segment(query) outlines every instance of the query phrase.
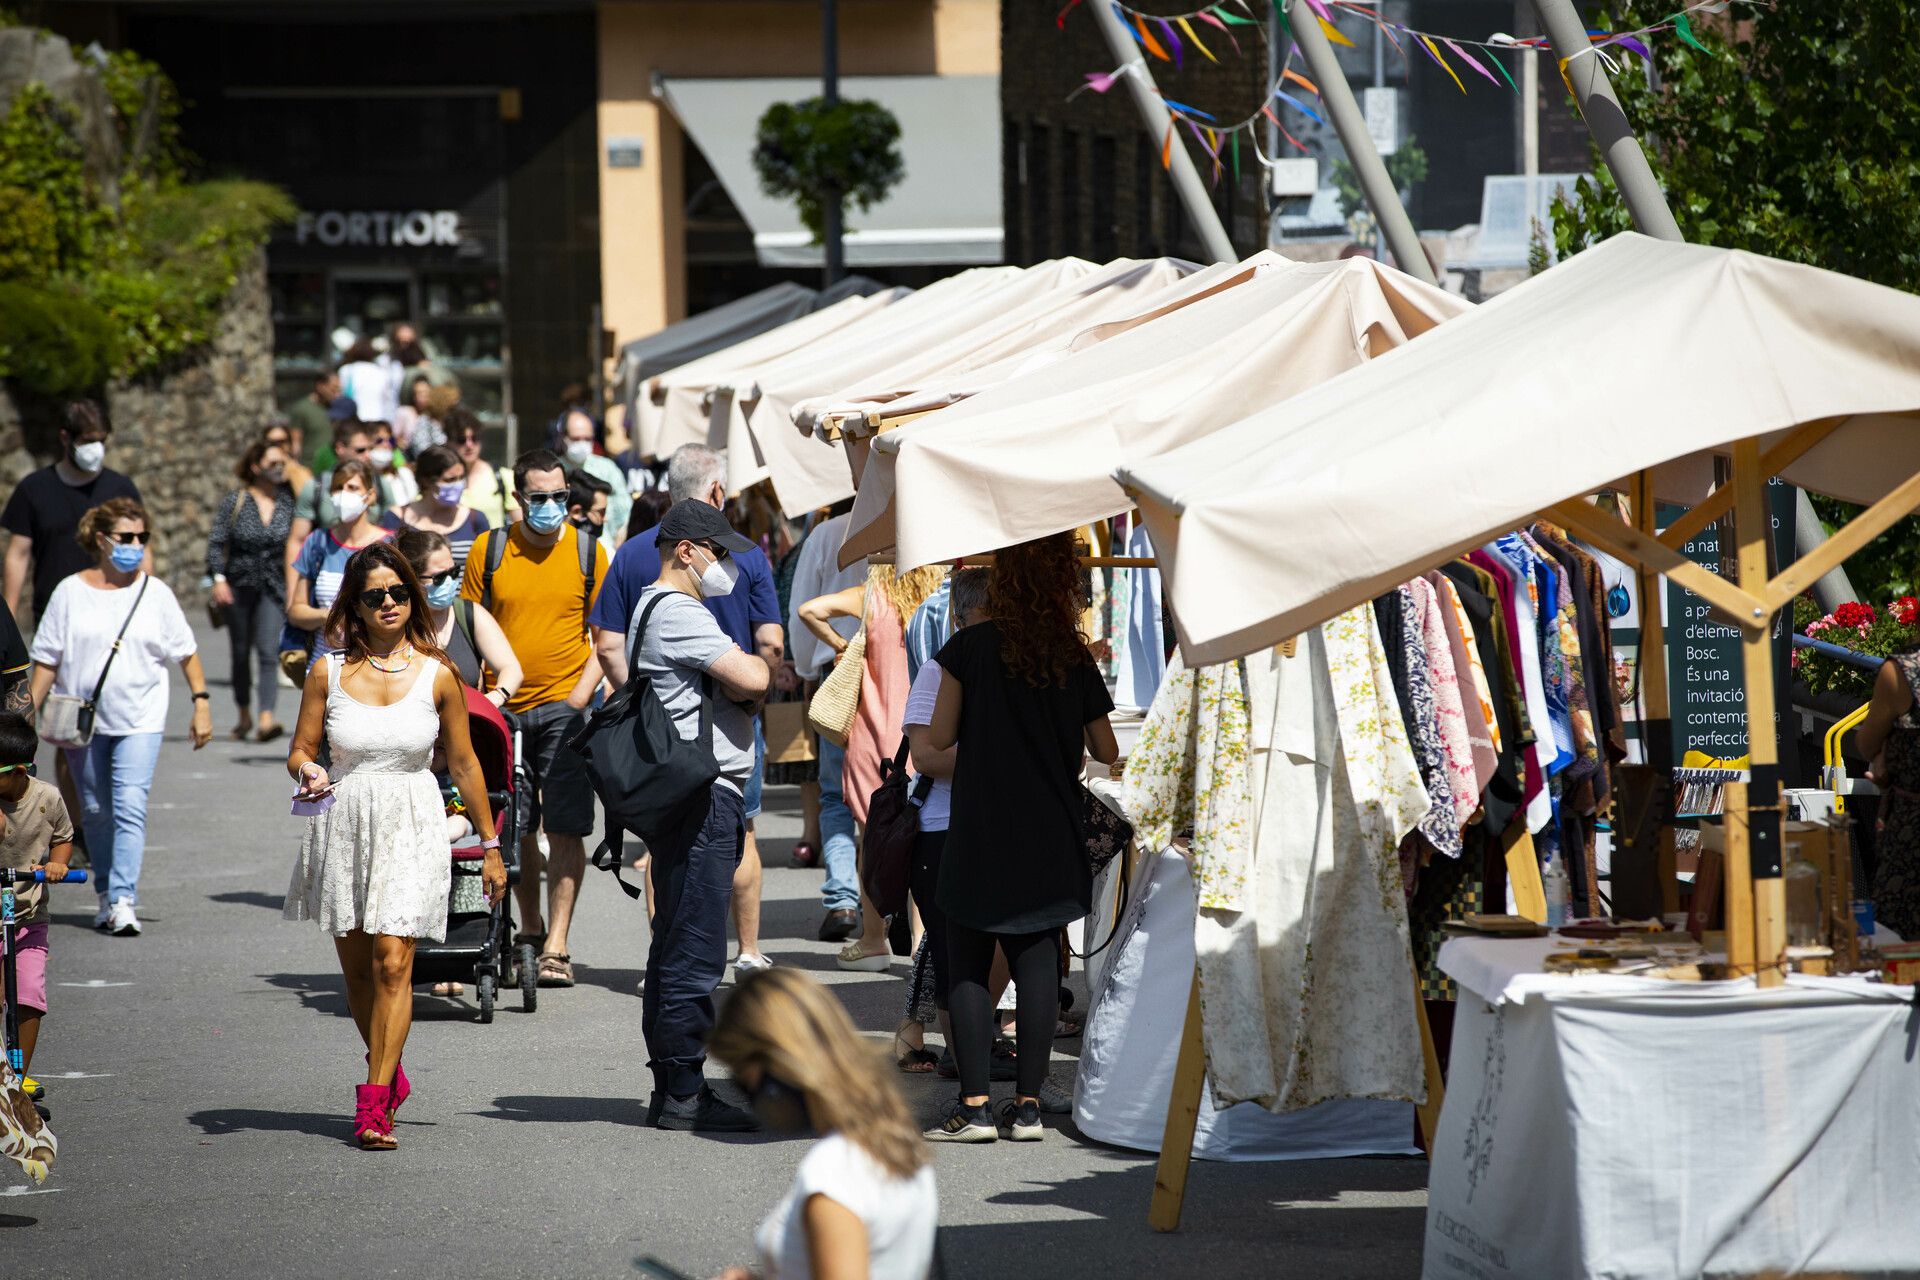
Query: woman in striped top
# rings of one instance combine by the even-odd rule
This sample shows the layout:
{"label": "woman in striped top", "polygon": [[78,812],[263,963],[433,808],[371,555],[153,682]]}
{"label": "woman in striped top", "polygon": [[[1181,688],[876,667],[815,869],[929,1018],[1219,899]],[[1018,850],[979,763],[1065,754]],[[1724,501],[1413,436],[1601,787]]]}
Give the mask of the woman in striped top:
{"label": "woman in striped top", "polygon": [[464,571],[465,562],[478,535],[490,527],[486,516],[463,505],[467,476],[467,466],[453,449],[441,444],[423,451],[412,468],[421,488],[419,498],[384,515],[381,526],[396,532],[409,528],[440,534],[446,539],[454,557],[456,574]]}

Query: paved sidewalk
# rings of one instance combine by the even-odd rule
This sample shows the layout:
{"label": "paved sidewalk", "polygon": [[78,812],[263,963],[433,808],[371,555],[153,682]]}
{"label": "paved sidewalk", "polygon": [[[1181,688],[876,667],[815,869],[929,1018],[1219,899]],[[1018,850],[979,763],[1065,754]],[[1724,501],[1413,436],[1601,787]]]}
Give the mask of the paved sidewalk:
{"label": "paved sidewalk", "polygon": [[[329,942],[317,929],[278,918],[300,827],[288,816],[283,747],[217,742],[196,756],[185,743],[186,700],[176,681],[173,722],[156,781],[142,902],[145,936],[120,940],[91,931],[91,888],[54,889],[50,1001],[35,1075],[46,1081],[62,1152],[54,1176],[39,1194],[0,1185],[0,1276],[632,1276],[634,1258],[651,1254],[697,1277],[752,1258],[752,1229],[786,1187],[805,1144],[757,1137],[717,1139],[643,1128],[647,1076],[635,987],[645,957],[645,917],[602,873],[590,870],[572,946],[580,986],[542,992],[539,1012],[526,1016],[510,993],[491,1027],[475,1023],[472,1003],[419,996],[407,1058],[416,1093],[400,1116],[400,1151],[364,1154],[347,1143],[353,1089],[362,1067]],[[1389,1159],[1194,1166],[1183,1232],[1158,1237],[1145,1224],[1154,1160],[1052,1131],[1044,1143],[937,1151],[947,1274],[956,1277],[1286,1276],[1394,1278],[1417,1275],[1425,1202],[1425,1163]],[[769,856],[764,933],[769,954],[833,984],[863,1027],[884,1041],[904,1000],[904,961],[888,975],[840,974],[829,945],[815,942],[820,872],[786,869],[785,852],[798,833],[797,790],[775,788],[760,828]],[[231,725],[225,635],[201,636],[215,684],[215,725]],[[912,1077],[907,1093],[930,1120],[953,1084]],[[1074,1064],[1062,1056],[1054,1075],[1068,1083]]]}

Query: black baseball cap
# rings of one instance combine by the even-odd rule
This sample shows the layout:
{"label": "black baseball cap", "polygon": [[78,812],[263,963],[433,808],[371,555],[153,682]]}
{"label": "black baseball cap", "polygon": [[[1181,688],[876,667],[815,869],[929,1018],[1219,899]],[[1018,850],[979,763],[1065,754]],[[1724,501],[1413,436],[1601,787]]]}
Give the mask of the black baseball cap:
{"label": "black baseball cap", "polygon": [[673,505],[662,519],[656,541],[659,546],[671,545],[683,540],[714,544],[731,552],[742,553],[753,550],[756,543],[735,531],[722,512],[699,499],[686,499]]}

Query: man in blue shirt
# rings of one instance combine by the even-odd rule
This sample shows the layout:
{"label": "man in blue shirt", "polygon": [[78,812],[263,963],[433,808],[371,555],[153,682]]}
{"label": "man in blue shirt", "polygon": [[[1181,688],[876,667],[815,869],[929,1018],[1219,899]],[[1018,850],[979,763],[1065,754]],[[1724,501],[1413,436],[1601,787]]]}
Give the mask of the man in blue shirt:
{"label": "man in blue shirt", "polygon": [[[615,554],[589,619],[603,671],[617,689],[630,675],[625,643],[639,595],[659,578],[661,568],[656,526],[626,540]],[[770,563],[758,547],[732,556],[742,572],[731,595],[704,602],[723,632],[744,651],[766,661],[774,677],[780,674],[785,654],[785,635]],[[741,949],[735,963],[740,975],[772,965],[759,949],[761,870],[753,824],[760,809],[766,756],[763,726],[756,716],[754,766],[744,790],[746,831],[743,855],[734,879],[733,912]],[[695,498],[721,510],[726,504],[726,462],[723,455],[702,445],[686,445],[675,451],[668,465],[668,487],[673,503]]]}

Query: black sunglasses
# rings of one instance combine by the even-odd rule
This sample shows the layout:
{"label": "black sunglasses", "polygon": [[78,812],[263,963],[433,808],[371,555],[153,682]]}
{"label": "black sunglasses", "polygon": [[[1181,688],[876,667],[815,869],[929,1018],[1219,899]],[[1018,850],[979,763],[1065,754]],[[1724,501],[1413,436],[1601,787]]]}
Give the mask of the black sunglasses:
{"label": "black sunglasses", "polygon": [[381,588],[370,588],[360,592],[356,598],[360,606],[369,610],[379,609],[389,600],[398,605],[412,605],[411,595],[403,583]]}
{"label": "black sunglasses", "polygon": [[706,551],[718,561],[724,561],[730,559],[731,553],[727,548],[706,542],[696,542],[695,545]]}
{"label": "black sunglasses", "polygon": [[145,531],[139,532],[124,532],[114,531],[106,535],[113,541],[123,545],[131,545],[135,544],[144,545],[148,544],[150,537],[150,533]]}
{"label": "black sunglasses", "polygon": [[527,504],[546,502],[566,502],[571,492],[567,488],[553,491],[524,492],[520,495]]}
{"label": "black sunglasses", "polygon": [[449,570],[442,573],[430,576],[425,581],[425,586],[436,587],[455,578],[457,570]]}

